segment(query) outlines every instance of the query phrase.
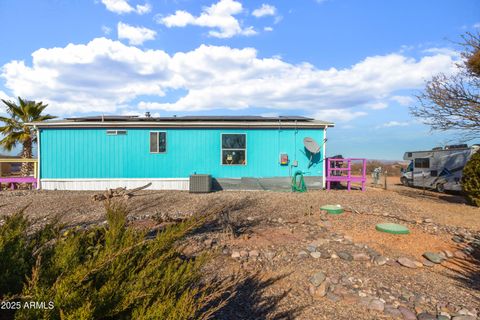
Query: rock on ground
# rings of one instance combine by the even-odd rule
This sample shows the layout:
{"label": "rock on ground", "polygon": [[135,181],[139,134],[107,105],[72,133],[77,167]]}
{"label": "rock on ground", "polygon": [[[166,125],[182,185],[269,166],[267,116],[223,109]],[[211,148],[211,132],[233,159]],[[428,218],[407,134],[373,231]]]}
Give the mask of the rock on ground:
{"label": "rock on ground", "polygon": [[310,278],[310,282],[316,287],[320,286],[325,280],[326,278],[326,274],[325,276],[324,272],[321,271],[316,273]]}
{"label": "rock on ground", "polygon": [[371,300],[368,306],[368,309],[376,311],[383,312],[384,310],[384,303],[378,299],[374,299],[372,300]]}
{"label": "rock on ground", "polygon": [[337,253],[338,257],[339,257],[344,260],[347,261],[351,261],[353,260],[353,256],[349,253],[344,251],[341,251]]}
{"label": "rock on ground", "polygon": [[357,253],[353,255],[353,260],[356,261],[370,261],[370,256],[364,253]]}
{"label": "rock on ground", "polygon": [[404,319],[407,320],[417,320],[416,314],[409,309],[405,308],[407,307],[400,306],[398,309],[402,314]]}
{"label": "rock on ground", "polygon": [[382,256],[377,256],[374,261],[377,265],[381,266],[386,264],[388,259],[386,257]]}
{"label": "rock on ground", "polygon": [[418,267],[417,266],[414,261],[411,260],[405,257],[400,257],[402,258],[398,258],[397,260],[399,264],[405,267],[414,269]]}
{"label": "rock on ground", "polygon": [[437,318],[437,317],[431,314],[427,313],[421,313],[417,315],[417,319],[420,320],[436,320]]}
{"label": "rock on ground", "polygon": [[423,254],[423,258],[424,257],[430,261],[436,264],[440,264],[443,260],[443,258],[437,253],[430,252],[426,252]]}

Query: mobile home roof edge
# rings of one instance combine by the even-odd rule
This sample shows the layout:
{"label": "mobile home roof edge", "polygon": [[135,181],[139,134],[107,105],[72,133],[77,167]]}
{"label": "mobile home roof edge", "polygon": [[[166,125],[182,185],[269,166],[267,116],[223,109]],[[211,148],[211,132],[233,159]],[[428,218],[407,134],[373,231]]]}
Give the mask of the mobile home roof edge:
{"label": "mobile home roof edge", "polygon": [[186,121],[154,121],[150,122],[146,121],[127,121],[123,122],[113,121],[96,122],[88,121],[70,121],[57,121],[35,122],[27,123],[27,125],[34,126],[41,128],[47,128],[51,127],[60,128],[96,128],[100,127],[119,128],[137,128],[152,127],[175,128],[260,128],[321,128],[334,127],[334,123],[317,120],[296,122],[294,121],[281,121],[277,122],[263,121]]}

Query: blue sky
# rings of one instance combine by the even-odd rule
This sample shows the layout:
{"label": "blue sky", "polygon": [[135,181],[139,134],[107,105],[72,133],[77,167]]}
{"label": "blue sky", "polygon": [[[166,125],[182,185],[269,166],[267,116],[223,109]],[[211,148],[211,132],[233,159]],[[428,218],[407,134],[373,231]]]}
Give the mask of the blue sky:
{"label": "blue sky", "polygon": [[142,114],[148,110],[154,115],[218,114],[303,115],[335,122],[337,126],[329,131],[328,154],[383,159],[401,159],[404,151],[428,148],[457,141],[452,133],[431,133],[428,128],[409,115],[408,108],[415,103],[414,95],[422,89],[425,80],[438,72],[455,73],[454,64],[459,59],[456,42],[464,32],[480,31],[480,2],[475,0],[425,0],[421,1],[349,0],[250,1],[220,0],[201,1],[185,0],[34,0],[1,0],[0,5],[0,42],[0,97],[10,99],[19,95],[28,99],[41,100],[49,103],[48,112],[61,117],[96,114]]}

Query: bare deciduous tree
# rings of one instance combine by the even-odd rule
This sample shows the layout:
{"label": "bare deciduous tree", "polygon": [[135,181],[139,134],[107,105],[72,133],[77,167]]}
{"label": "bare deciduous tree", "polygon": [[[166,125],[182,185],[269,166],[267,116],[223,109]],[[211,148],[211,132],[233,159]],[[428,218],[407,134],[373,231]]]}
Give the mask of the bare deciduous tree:
{"label": "bare deciduous tree", "polygon": [[411,113],[416,117],[421,118],[424,123],[430,125],[432,129],[444,131],[447,130],[457,130],[463,133],[463,140],[472,140],[480,137],[480,34],[467,33],[463,37],[463,50],[461,54],[462,59],[457,65],[458,71],[452,75],[438,74],[426,83],[426,87],[423,93],[417,96],[419,104],[411,108]]}

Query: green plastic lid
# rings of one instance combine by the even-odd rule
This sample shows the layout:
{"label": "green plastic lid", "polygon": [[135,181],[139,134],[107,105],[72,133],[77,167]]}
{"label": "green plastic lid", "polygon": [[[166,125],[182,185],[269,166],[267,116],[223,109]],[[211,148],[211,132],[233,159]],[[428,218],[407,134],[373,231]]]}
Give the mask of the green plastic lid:
{"label": "green plastic lid", "polygon": [[343,207],[342,209],[341,205],[325,205],[320,208],[320,209],[326,211],[330,214],[340,214],[344,212]]}
{"label": "green plastic lid", "polygon": [[377,231],[384,232],[392,234],[408,234],[410,233],[408,228],[402,225],[393,223],[381,223],[376,225],[376,229]]}

